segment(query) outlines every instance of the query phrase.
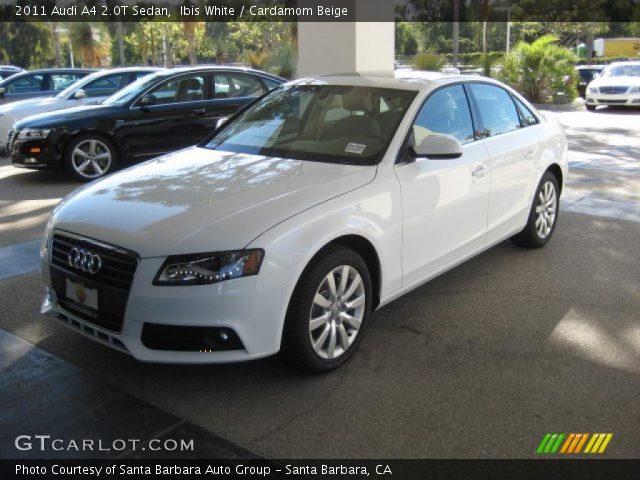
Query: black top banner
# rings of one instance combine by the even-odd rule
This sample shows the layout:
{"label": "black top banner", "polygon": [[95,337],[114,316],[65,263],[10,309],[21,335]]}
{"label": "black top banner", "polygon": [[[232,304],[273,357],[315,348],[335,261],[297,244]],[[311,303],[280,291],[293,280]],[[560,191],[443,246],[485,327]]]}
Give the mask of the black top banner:
{"label": "black top banner", "polygon": [[20,0],[13,2],[0,0],[0,21],[8,22],[25,21],[118,21],[129,22],[152,21],[196,21],[219,22],[237,21],[334,22],[384,22],[393,21],[448,22],[454,21],[467,22],[483,21],[494,22],[518,21],[573,22],[627,22],[637,18],[640,22],[640,0],[398,0],[191,0],[167,0],[147,1],[125,0]]}

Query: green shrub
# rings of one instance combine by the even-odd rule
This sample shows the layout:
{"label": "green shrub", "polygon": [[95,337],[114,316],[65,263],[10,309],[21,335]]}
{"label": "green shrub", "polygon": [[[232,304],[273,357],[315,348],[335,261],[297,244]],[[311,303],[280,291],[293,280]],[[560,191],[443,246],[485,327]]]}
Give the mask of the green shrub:
{"label": "green shrub", "polygon": [[577,74],[574,67],[577,58],[569,49],[559,46],[556,37],[550,35],[546,35],[531,43],[522,42],[517,45],[512,52],[503,58],[497,70],[497,77],[517,90],[532,102],[537,103],[547,103],[561,97],[566,102],[572,102],[577,96]]}
{"label": "green shrub", "polygon": [[420,70],[435,71],[439,71],[445,63],[445,57],[442,56],[433,52],[425,52],[415,56],[413,60],[413,65],[415,69]]}
{"label": "green shrub", "polygon": [[293,79],[296,73],[297,63],[296,53],[292,44],[288,43],[280,48],[272,57],[271,66],[272,72],[281,77],[288,79]]}

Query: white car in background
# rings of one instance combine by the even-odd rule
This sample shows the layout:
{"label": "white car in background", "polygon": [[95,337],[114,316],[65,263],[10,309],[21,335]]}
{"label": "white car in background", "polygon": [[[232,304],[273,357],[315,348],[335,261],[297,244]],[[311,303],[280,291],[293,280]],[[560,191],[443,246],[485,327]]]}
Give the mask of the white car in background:
{"label": "white car in background", "polygon": [[145,67],[128,67],[97,71],[77,81],[53,97],[43,97],[23,100],[0,106],[0,152],[6,152],[8,134],[15,122],[29,116],[72,107],[98,103],[137,79],[159,70],[155,68]]}
{"label": "white car in background", "polygon": [[294,365],[317,373],[335,369],[348,360],[361,341],[372,311],[507,238],[529,249],[545,246],[556,229],[560,194],[568,173],[566,138],[558,122],[539,113],[517,93],[498,82],[475,76],[432,74],[428,77],[402,72],[402,79],[371,76],[326,76],[284,84],[232,118],[200,144],[144,163],[86,185],[57,205],[48,222],[41,251],[42,269],[47,289],[41,311],[94,340],[145,361],[175,363],[215,363],[248,360],[283,352]]}
{"label": "white car in background", "polygon": [[631,62],[614,62],[607,66],[598,77],[591,81],[586,88],[586,96],[585,98],[587,110],[594,111],[598,105],[607,105],[633,107],[640,107],[640,61],[633,61]]}

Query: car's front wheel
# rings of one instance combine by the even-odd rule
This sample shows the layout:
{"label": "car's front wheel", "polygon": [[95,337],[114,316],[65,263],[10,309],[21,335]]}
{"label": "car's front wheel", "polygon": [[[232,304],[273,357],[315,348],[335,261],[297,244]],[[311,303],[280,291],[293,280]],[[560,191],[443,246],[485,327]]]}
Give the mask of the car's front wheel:
{"label": "car's front wheel", "polygon": [[596,110],[596,106],[595,105],[585,104],[586,109],[589,111],[594,111]]}
{"label": "car's front wheel", "polygon": [[518,234],[512,237],[512,241],[518,245],[529,248],[538,248],[543,246],[549,241],[555,230],[558,216],[560,191],[557,180],[554,174],[548,171],[543,176],[538,186],[525,228]]}
{"label": "car's front wheel", "polygon": [[340,246],[331,246],[320,253],[305,270],[296,287],[289,306],[282,341],[282,352],[289,363],[304,370],[319,373],[329,372],[345,363],[353,354],[361,340],[370,316],[372,305],[372,285],[369,271],[365,262],[354,250]]}
{"label": "car's front wheel", "polygon": [[72,139],[66,149],[65,154],[65,164],[67,169],[78,179],[85,182],[93,180],[103,176],[111,172],[115,167],[117,160],[117,155],[115,147],[111,141],[102,135],[96,134],[85,134]]}

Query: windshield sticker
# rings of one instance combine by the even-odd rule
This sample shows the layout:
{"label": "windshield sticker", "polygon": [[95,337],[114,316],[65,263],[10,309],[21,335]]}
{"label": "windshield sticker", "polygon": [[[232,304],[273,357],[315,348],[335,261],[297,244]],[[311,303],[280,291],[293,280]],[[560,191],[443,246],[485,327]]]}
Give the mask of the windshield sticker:
{"label": "windshield sticker", "polygon": [[350,143],[346,146],[345,151],[347,153],[362,154],[365,150],[367,145],[355,143]]}

